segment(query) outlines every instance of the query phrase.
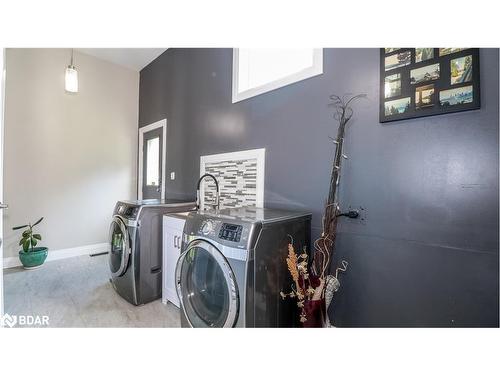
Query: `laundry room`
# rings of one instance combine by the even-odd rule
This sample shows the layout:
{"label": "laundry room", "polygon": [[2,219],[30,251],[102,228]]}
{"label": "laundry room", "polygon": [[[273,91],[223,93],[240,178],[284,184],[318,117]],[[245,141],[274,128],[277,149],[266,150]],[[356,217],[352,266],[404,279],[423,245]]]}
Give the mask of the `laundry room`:
{"label": "laundry room", "polygon": [[[46,317],[48,327],[498,327],[498,48],[356,48],[288,49],[198,48],[134,49],[9,48],[5,50],[4,201],[9,207],[3,210],[3,298],[5,315]],[[436,88],[415,89],[413,81],[404,81],[406,74]],[[422,109],[404,104],[404,95],[421,99]],[[432,64],[442,68],[435,75],[419,72]],[[252,67],[269,65],[263,75]]]}
{"label": "laundry room", "polygon": [[498,192],[499,49],[495,48],[453,47],[421,48],[417,46],[367,48],[4,48],[4,97],[2,229],[2,315],[20,327],[18,316],[33,316],[31,327],[200,328],[499,327]]}
{"label": "laundry room", "polygon": [[331,2],[140,1],[93,1],[70,3],[5,0],[0,9],[0,368],[1,374],[180,373],[316,373],[420,375],[424,373],[463,375],[496,373],[500,330],[500,53],[496,28],[498,13],[484,6],[427,1]]}

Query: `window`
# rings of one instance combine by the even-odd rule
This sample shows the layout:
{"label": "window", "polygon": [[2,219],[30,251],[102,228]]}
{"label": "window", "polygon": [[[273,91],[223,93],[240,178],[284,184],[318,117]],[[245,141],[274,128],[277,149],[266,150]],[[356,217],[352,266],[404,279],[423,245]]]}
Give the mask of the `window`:
{"label": "window", "polygon": [[147,151],[146,156],[147,160],[146,171],[146,184],[149,186],[159,186],[159,157],[160,159],[159,152],[159,137],[158,137],[147,140]]}
{"label": "window", "polygon": [[306,79],[323,73],[323,62],[322,49],[233,49],[233,66],[232,101],[233,103]]}

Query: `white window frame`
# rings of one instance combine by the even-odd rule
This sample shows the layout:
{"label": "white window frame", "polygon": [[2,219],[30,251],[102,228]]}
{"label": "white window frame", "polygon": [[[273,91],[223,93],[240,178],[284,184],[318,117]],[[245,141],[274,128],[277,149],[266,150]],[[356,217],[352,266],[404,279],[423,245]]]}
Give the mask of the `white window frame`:
{"label": "white window frame", "polygon": [[[217,154],[201,156],[200,159],[200,177],[206,173],[205,166],[208,163],[228,161],[236,161],[241,160],[256,159],[257,163],[256,186],[256,208],[264,208],[265,160],[265,148],[260,149],[254,149],[242,151]],[[204,184],[201,184],[200,189],[200,197],[204,197]]]}
{"label": "white window frame", "polygon": [[138,199],[141,200],[143,199],[143,193],[142,189],[143,181],[143,165],[144,149],[143,151],[144,134],[150,131],[158,128],[163,127],[162,138],[162,156],[161,187],[160,185],[161,193],[161,200],[165,199],[166,189],[166,147],[167,125],[167,119],[163,119],[161,120],[146,126],[139,128],[139,137],[138,146],[139,154],[138,177]]}
{"label": "white window frame", "polygon": [[232,87],[232,103],[234,103],[277,89],[296,82],[322,74],[323,74],[323,49],[314,49],[313,56],[313,66],[279,79],[254,88],[249,89],[239,93],[239,49],[235,48],[233,51]]}

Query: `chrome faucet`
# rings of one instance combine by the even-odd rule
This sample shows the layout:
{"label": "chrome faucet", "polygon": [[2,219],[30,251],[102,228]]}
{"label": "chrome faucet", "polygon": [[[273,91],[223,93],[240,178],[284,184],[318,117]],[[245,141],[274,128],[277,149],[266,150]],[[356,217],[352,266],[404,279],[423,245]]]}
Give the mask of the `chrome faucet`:
{"label": "chrome faucet", "polygon": [[217,180],[215,176],[211,174],[206,173],[199,178],[197,185],[197,195],[196,206],[199,211],[200,207],[201,200],[200,191],[200,186],[202,181],[205,177],[209,177],[213,179],[215,181],[216,189],[216,199],[215,204],[213,204],[214,209],[219,210],[220,206],[220,202],[219,185]]}

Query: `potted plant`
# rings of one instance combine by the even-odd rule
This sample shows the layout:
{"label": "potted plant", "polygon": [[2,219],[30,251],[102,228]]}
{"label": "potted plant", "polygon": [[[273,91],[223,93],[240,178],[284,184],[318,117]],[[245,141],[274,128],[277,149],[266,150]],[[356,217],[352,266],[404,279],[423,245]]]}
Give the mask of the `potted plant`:
{"label": "potted plant", "polygon": [[40,267],[46,259],[48,254],[48,247],[35,247],[42,239],[41,235],[33,231],[34,227],[42,222],[43,217],[33,224],[29,223],[29,224],[13,227],[12,230],[18,230],[26,228],[22,233],[19,243],[22,248],[19,252],[19,258],[25,269],[32,269]]}

